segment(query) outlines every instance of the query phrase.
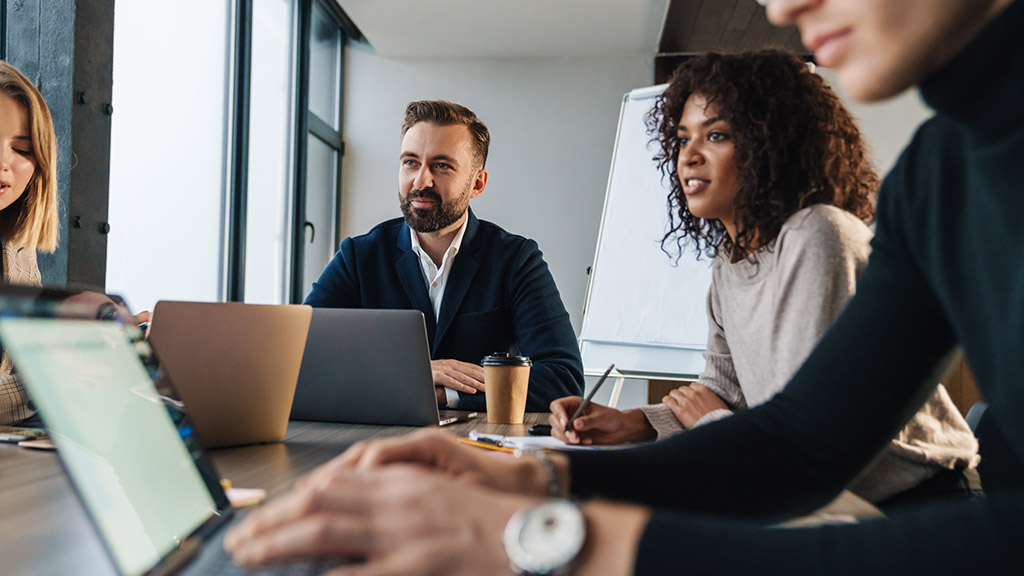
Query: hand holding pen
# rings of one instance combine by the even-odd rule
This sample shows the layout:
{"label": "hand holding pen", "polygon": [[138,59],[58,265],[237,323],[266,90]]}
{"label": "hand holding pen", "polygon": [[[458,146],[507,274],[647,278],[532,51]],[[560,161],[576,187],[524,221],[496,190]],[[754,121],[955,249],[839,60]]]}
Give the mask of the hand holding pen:
{"label": "hand holding pen", "polygon": [[593,402],[594,392],[604,380],[602,379],[586,399],[576,396],[565,397],[554,401],[550,404],[551,414],[549,420],[552,426],[551,435],[568,444],[591,445],[614,445],[652,441],[656,438],[657,434],[641,410],[635,409],[622,411]]}
{"label": "hand holding pen", "polygon": [[572,428],[575,419],[584,413],[585,410],[598,390],[605,381],[610,373],[614,368],[614,364],[611,364],[598,381],[591,391],[569,419],[565,425],[564,432],[569,432]]}

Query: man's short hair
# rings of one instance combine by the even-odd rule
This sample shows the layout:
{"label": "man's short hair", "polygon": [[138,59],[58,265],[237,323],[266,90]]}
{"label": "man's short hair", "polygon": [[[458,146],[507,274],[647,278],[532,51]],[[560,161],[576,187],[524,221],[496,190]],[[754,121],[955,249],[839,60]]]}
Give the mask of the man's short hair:
{"label": "man's short hair", "polygon": [[466,125],[471,134],[476,158],[481,169],[485,166],[490,142],[490,137],[488,129],[471,110],[458,104],[442,100],[411,101],[406,108],[401,131],[402,138],[412,126],[420,122],[428,122],[439,126],[458,125]]}

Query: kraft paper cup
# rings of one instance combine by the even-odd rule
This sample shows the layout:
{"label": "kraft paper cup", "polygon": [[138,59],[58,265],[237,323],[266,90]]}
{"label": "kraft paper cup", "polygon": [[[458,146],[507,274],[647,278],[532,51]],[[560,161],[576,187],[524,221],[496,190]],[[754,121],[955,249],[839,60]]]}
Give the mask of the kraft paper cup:
{"label": "kraft paper cup", "polygon": [[528,390],[530,368],[532,363],[528,357],[510,356],[506,351],[485,356],[481,363],[484,369],[485,393],[488,423],[523,424]]}

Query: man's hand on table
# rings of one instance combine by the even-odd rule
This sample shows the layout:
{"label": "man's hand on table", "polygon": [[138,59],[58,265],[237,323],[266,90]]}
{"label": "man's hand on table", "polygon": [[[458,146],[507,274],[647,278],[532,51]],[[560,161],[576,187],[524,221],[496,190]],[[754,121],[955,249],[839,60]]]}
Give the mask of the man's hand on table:
{"label": "man's hand on table", "polygon": [[[474,394],[485,391],[484,378],[484,372],[482,366],[451,359],[431,360],[432,377],[435,386],[447,388],[469,394]],[[443,388],[438,395],[439,405],[443,405],[440,399],[444,397]]]}

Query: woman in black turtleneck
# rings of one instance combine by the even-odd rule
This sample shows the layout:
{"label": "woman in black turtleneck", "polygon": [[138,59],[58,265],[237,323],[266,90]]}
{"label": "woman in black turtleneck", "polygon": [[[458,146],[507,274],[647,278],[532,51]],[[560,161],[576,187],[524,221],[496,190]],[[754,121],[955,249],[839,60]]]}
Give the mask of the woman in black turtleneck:
{"label": "woman in black turtleneck", "polygon": [[[832,498],[875,455],[929,391],[923,384],[935,364],[957,344],[963,347],[988,402],[992,424],[1006,439],[1011,455],[1024,458],[1024,0],[761,0],[775,24],[796,24],[819,64],[835,69],[846,92],[861,100],[880,100],[917,85],[937,115],[923,125],[881,187],[873,252],[854,298],[785,390],[762,406],[650,446],[617,452],[571,453],[566,457],[501,459],[479,454],[438,432],[358,446],[319,471],[293,493],[253,515],[226,540],[236,559],[246,564],[295,556],[343,553],[368,558],[367,572],[404,566],[404,573],[480,574],[505,572],[516,542],[499,544],[505,524],[536,536],[559,522],[566,509],[531,528],[517,523],[545,492],[631,501],[631,506],[591,500],[582,505],[586,541],[569,567],[546,564],[542,573],[615,574],[940,574],[1024,573],[1024,486],[1012,484],[988,491],[988,499],[924,506],[856,525],[793,529],[765,528],[764,522],[810,510]],[[573,547],[575,526],[531,549],[549,559]],[[366,472],[371,465],[412,461],[441,473],[391,466]]]}

